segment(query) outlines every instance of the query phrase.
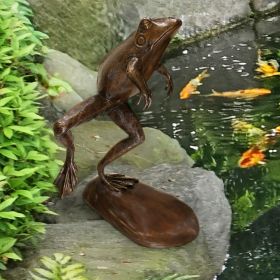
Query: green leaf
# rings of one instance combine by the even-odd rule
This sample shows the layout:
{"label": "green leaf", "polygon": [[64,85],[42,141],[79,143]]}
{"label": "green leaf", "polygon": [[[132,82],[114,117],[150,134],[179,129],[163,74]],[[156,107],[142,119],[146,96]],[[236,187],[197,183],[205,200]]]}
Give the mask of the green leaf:
{"label": "green leaf", "polygon": [[16,160],[18,159],[16,155],[14,155],[14,153],[12,151],[4,149],[0,149],[0,154],[1,154],[6,157],[11,159]]}
{"label": "green leaf", "polygon": [[1,80],[2,79],[6,76],[10,74],[11,70],[11,68],[9,67],[5,69],[0,76]]}
{"label": "green leaf", "polygon": [[50,197],[46,196],[36,196],[38,197],[34,197],[33,200],[36,204],[37,204],[41,203],[45,201]]}
{"label": "green leaf", "polygon": [[12,97],[6,97],[1,99],[0,102],[0,107],[2,107],[6,105],[10,100],[14,99],[14,96],[10,96]]}
{"label": "green leaf", "polygon": [[71,280],[75,279],[75,277],[85,272],[85,269],[83,268],[78,268],[80,269],[76,269],[68,272],[64,275],[64,279],[67,280]]}
{"label": "green leaf", "polygon": [[49,160],[49,157],[36,151],[30,151],[27,156],[26,159],[40,161]]}
{"label": "green leaf", "polygon": [[24,214],[14,211],[9,211],[7,212],[0,212],[0,218],[9,219],[15,220],[13,219],[17,218],[24,218],[25,216]]}
{"label": "green leaf", "polygon": [[53,270],[58,266],[57,262],[50,258],[45,256],[45,257],[42,258],[41,261],[45,267],[49,269],[49,270]]}
{"label": "green leaf", "polygon": [[57,262],[61,262],[64,257],[65,256],[61,253],[55,253],[54,255],[55,259]]}
{"label": "green leaf", "polygon": [[33,279],[34,280],[49,280],[49,279],[41,277],[40,277],[36,275],[31,272],[29,272],[31,276]]}
{"label": "green leaf", "polygon": [[29,176],[33,174],[38,170],[38,167],[33,167],[35,168],[25,168],[18,171],[14,170],[13,171],[8,174],[10,175],[16,176],[18,177],[25,176]]}
{"label": "green leaf", "polygon": [[12,126],[9,126],[12,130],[22,132],[30,135],[34,135],[33,131],[29,128],[27,127],[14,125],[10,125]]}
{"label": "green leaf", "polygon": [[34,31],[34,35],[40,38],[41,39],[47,39],[50,37],[48,35],[39,31]]}
{"label": "green leaf", "polygon": [[15,57],[23,57],[29,55],[33,53],[34,49],[36,46],[36,44],[32,44],[30,45],[29,45],[25,47],[14,53]]}
{"label": "green leaf", "polygon": [[43,117],[33,112],[27,112],[25,111],[20,113],[21,116],[35,120],[40,120],[44,119]]}
{"label": "green leaf", "polygon": [[[7,268],[1,261],[0,264],[0,270],[6,270]],[[0,277],[0,280],[4,280],[6,279],[1,279]]]}
{"label": "green leaf", "polygon": [[[68,92],[74,91],[73,90],[69,83],[66,82],[56,77],[51,77],[49,80],[49,87],[55,87],[60,88],[60,87],[64,88],[62,90],[64,90]],[[61,90],[59,91],[61,92]]]}
{"label": "green leaf", "polygon": [[6,208],[13,204],[14,202],[17,198],[18,197],[11,197],[13,198],[9,198],[4,201],[1,203],[0,204],[0,211],[1,211]]}
{"label": "green leaf", "polygon": [[13,130],[8,127],[5,127],[3,130],[5,136],[9,139],[11,139],[13,135]]}
{"label": "green leaf", "polygon": [[[69,256],[63,256],[63,257],[60,262],[60,264],[64,265],[68,263],[71,259],[71,257]],[[74,266],[77,265],[81,266],[79,265],[81,264],[74,264]]]}
{"label": "green leaf", "polygon": [[[64,268],[63,271],[63,272],[67,272],[74,271],[78,269],[83,269],[84,267],[83,265],[79,263],[75,263],[75,264],[66,265],[68,266]],[[70,261],[71,258],[69,256],[66,262],[64,261],[63,263],[61,260],[61,264],[65,264]]]}
{"label": "green leaf", "polygon": [[18,190],[14,193],[17,195],[20,195],[27,198],[31,200],[33,200],[33,195],[31,191],[27,190]]}
{"label": "green leaf", "polygon": [[20,41],[25,39],[28,38],[32,37],[33,36],[32,33],[28,32],[29,33],[25,33],[23,34],[18,36],[17,39],[18,40]]}
{"label": "green leaf", "polygon": [[0,95],[13,92],[14,91],[10,88],[1,88],[0,91]]}
{"label": "green leaf", "polygon": [[8,253],[10,252],[6,253],[3,255],[1,256],[4,257],[5,257],[9,259],[18,260],[22,260],[22,258],[20,256],[13,252]]}
{"label": "green leaf", "polygon": [[7,177],[3,175],[0,175],[0,181],[7,179]]}
{"label": "green leaf", "polygon": [[0,237],[0,254],[2,254],[6,252],[11,249],[14,245],[16,243],[17,239],[9,237]]}
{"label": "green leaf", "polygon": [[54,274],[51,272],[47,270],[40,268],[35,268],[34,270],[41,275],[49,279],[53,279],[54,278]]}
{"label": "green leaf", "polygon": [[3,56],[4,54],[13,50],[12,47],[4,47],[0,49],[0,56]]}

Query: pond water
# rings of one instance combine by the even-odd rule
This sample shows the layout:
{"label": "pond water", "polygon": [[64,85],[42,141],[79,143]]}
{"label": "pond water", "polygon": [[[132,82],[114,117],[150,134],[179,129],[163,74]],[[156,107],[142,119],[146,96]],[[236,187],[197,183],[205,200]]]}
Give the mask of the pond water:
{"label": "pond water", "polygon": [[[242,153],[250,147],[247,137],[238,137],[233,133],[232,120],[238,120],[245,121],[267,132],[280,125],[280,76],[256,80],[256,72],[257,50],[267,48],[272,49],[276,48],[280,49],[280,17],[273,17],[257,22],[251,23],[240,28],[183,48],[179,48],[177,53],[166,59],[165,64],[171,71],[175,86],[173,95],[170,99],[165,98],[164,80],[156,73],[149,83],[153,93],[153,103],[148,111],[142,112],[142,106],[136,106],[136,100],[131,101],[133,108],[137,113],[143,125],[158,128],[177,140],[195,160],[196,165],[215,171],[217,175],[224,180],[226,194],[231,204],[233,212],[233,218],[231,242],[228,258],[222,273],[216,279],[280,279],[280,214],[280,138],[275,138],[265,152],[265,164],[243,169],[238,166],[238,161]],[[228,91],[251,88],[265,87],[272,90],[272,94],[258,97],[252,100],[234,99],[207,96],[213,89],[217,91]],[[185,100],[179,100],[179,92],[189,80],[195,77],[206,68],[210,75],[199,89],[201,93]]]}

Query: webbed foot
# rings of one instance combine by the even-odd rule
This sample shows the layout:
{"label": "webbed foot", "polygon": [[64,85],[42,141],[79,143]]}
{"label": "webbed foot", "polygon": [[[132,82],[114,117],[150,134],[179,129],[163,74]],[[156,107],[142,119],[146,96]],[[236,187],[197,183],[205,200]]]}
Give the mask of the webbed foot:
{"label": "webbed foot", "polygon": [[125,189],[133,188],[134,185],[139,182],[139,180],[135,178],[129,177],[124,176],[126,175],[114,173],[112,174],[106,174],[105,176],[107,185],[111,190],[116,191],[127,190]]}
{"label": "webbed foot", "polygon": [[77,179],[77,168],[76,164],[72,161],[70,162],[65,162],[65,163],[59,174],[55,180],[54,183],[58,189],[59,190],[59,194],[61,198],[68,195],[72,192],[73,192],[74,188],[76,185],[78,180]]}

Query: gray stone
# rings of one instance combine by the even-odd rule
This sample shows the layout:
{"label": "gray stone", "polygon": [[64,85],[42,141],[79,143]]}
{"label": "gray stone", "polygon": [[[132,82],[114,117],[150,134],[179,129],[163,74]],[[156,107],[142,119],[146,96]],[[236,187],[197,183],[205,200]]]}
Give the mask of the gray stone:
{"label": "gray stone", "polygon": [[[249,16],[251,12],[249,4],[249,0],[232,0],[228,1],[218,0],[213,1],[209,0],[205,1],[201,0],[197,1],[193,0],[175,0],[171,1],[159,0],[155,0],[151,1],[147,0],[140,0],[134,1],[132,6],[131,1],[125,0],[121,0],[122,6],[121,4],[120,12],[126,23],[131,26],[136,26],[140,18],[147,17],[156,17],[173,16],[181,18],[183,20],[183,24],[179,31],[180,34],[186,37],[190,37],[228,24],[239,21]],[[138,11],[138,16],[131,17],[127,10],[128,5],[130,6],[130,10]]]}
{"label": "gray stone", "polygon": [[[47,71],[52,75],[58,74],[59,77],[69,83],[75,92],[83,99],[85,99],[96,94],[97,92],[96,84],[97,78],[97,72],[91,70],[76,60],[69,56],[69,55],[56,50],[51,50],[45,58],[44,65]],[[76,103],[78,100],[73,99]]]}
{"label": "gray stone", "polygon": [[[18,274],[24,280],[26,276],[26,270],[38,265],[38,257],[44,255],[50,256],[55,252],[60,252],[73,256],[74,260],[84,263],[88,270],[88,279],[115,280],[143,280],[149,275],[164,275],[176,272],[181,274],[200,275],[198,280],[210,280],[221,270],[228,248],[231,217],[231,212],[229,204],[224,194],[223,184],[221,180],[217,178],[213,172],[204,170],[200,168],[189,168],[184,165],[171,166],[164,164],[140,171],[127,166],[112,167],[109,171],[114,172],[128,173],[157,188],[173,194],[191,206],[198,217],[200,225],[200,233],[198,238],[189,244],[178,248],[164,249],[150,249],[134,244],[103,220],[90,221],[90,215],[96,217],[93,212],[84,205],[77,208],[73,205],[73,211],[77,211],[76,217],[80,216],[80,220],[73,220],[63,224],[53,224],[47,226],[47,233],[44,239],[38,246],[37,254],[29,252],[26,261],[15,269],[6,273],[9,280],[18,280]],[[56,208],[66,219],[65,212],[70,202],[62,201],[60,206]],[[79,185],[80,191],[71,195],[74,197],[80,197],[82,190],[92,177],[90,177]]]}
{"label": "gray stone", "polygon": [[280,16],[273,16],[256,22],[255,25],[255,29],[257,33],[258,37],[260,37],[264,35],[272,34],[278,32],[279,32],[280,28],[279,29],[280,23]]}
{"label": "gray stone", "polygon": [[[97,164],[100,160],[109,150],[109,149],[119,141],[127,136],[123,131],[112,122],[108,121],[90,121],[92,122],[85,123],[73,129],[74,141],[76,148],[75,157],[77,165],[79,169],[79,178],[84,178],[93,172],[96,168]],[[145,142],[129,152],[114,162],[114,164],[127,164],[142,169],[163,163],[177,164],[184,162],[188,166],[193,166],[193,160],[188,156],[186,152],[179,144],[177,140],[171,138],[159,130],[151,128],[144,128],[144,132],[146,137]],[[63,161],[66,153],[60,153],[60,157]]]}
{"label": "gray stone", "polygon": [[280,0],[253,0],[252,3],[252,4],[254,11],[259,12],[267,12],[273,10],[274,10],[280,7]]}
{"label": "gray stone", "polygon": [[116,15],[118,4],[118,0],[97,0],[93,1],[89,0],[47,0],[28,0],[35,14],[34,21],[38,28],[49,35],[48,46],[66,53],[77,59],[86,65],[94,69],[100,62],[106,53],[115,46],[120,39],[121,25],[121,18]]}
{"label": "gray stone", "polygon": [[75,105],[79,103],[84,100],[74,91],[69,91],[71,92],[62,92],[57,96],[53,97],[50,99],[54,107],[58,112],[62,113],[66,111],[67,111]]}
{"label": "gray stone", "polygon": [[135,1],[121,0],[92,1],[88,0],[68,0],[64,1],[56,0],[29,0],[35,15],[35,22],[39,28],[48,34],[50,38],[48,41],[50,47],[67,53],[92,69],[96,69],[106,53],[114,47],[123,39],[136,29],[140,19],[144,17],[153,17],[174,16],[183,19],[183,25],[179,32],[183,36],[190,37],[204,33],[210,33],[214,28],[218,30],[229,24],[239,22],[249,16],[251,12],[249,5],[249,0],[230,0],[226,1],[220,0],[208,1],[198,0],[175,0],[171,1],[159,0],[139,0]]}

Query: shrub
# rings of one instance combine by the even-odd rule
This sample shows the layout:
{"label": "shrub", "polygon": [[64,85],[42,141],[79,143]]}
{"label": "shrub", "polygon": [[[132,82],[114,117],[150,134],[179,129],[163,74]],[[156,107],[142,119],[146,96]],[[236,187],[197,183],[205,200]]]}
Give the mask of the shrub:
{"label": "shrub", "polygon": [[79,263],[70,263],[71,257],[58,253],[54,253],[54,258],[42,257],[41,262],[45,268],[34,268],[35,273],[30,272],[32,279],[37,280],[89,280],[84,275],[85,269],[83,265]]}
{"label": "shrub", "polygon": [[40,63],[36,63],[35,58],[43,54],[45,50],[42,40],[48,36],[33,29],[29,18],[32,14],[25,0],[0,0],[0,132],[0,255],[0,270],[6,269],[5,265],[9,259],[21,260],[20,249],[30,243],[38,233],[44,233],[44,224],[37,221],[34,214],[43,213],[51,213],[44,204],[50,193],[55,191],[52,182],[58,171],[58,162],[53,158],[58,146],[51,139],[51,131],[47,128],[46,121],[38,113],[40,104],[39,100],[42,96],[38,90],[38,80],[44,82],[47,78],[46,72]]}

